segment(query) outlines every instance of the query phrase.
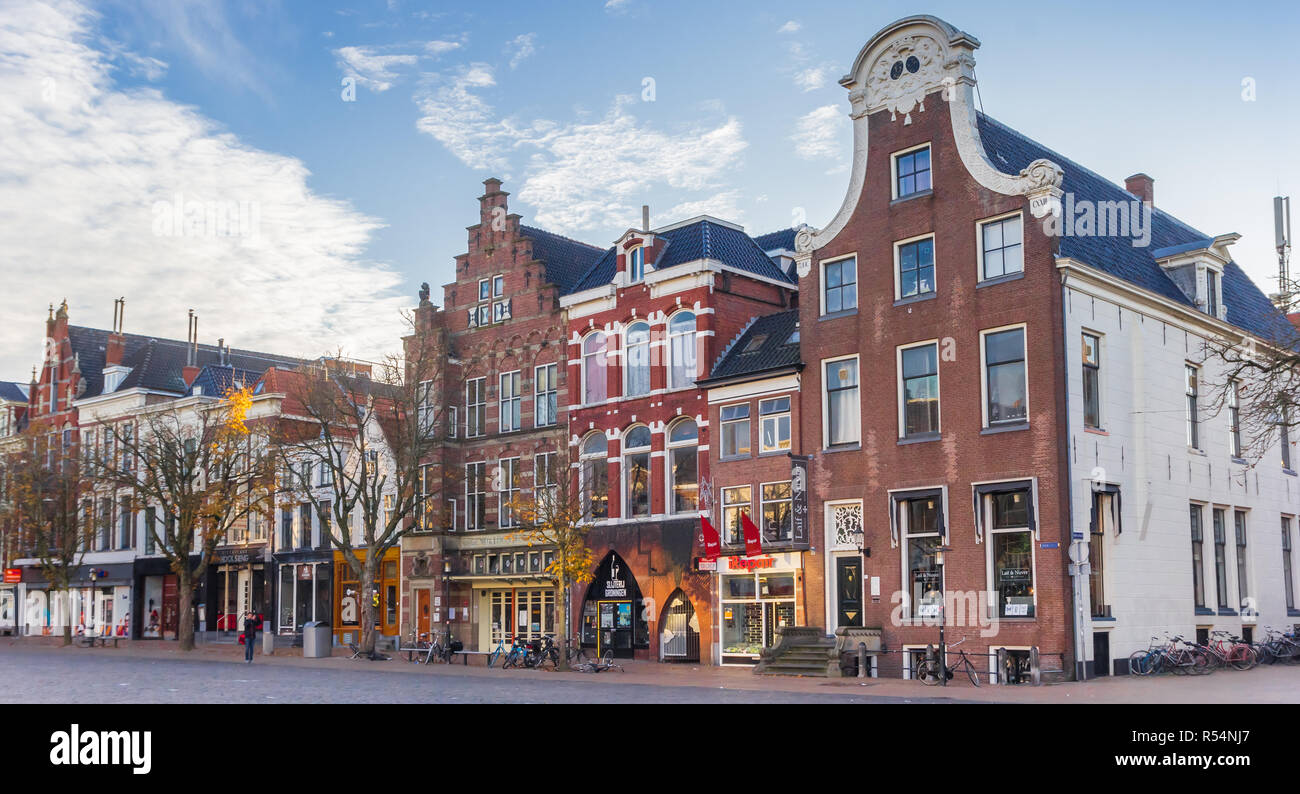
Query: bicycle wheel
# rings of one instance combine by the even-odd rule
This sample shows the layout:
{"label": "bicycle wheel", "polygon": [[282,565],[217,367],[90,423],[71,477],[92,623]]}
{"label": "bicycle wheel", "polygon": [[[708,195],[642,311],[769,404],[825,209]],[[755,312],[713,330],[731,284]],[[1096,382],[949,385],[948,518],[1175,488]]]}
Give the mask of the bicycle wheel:
{"label": "bicycle wheel", "polygon": [[1149,675],[1152,671],[1152,666],[1150,662],[1151,655],[1149,651],[1134,651],[1129,658],[1129,670],[1132,675],[1144,676]]}
{"label": "bicycle wheel", "polygon": [[487,665],[490,669],[496,661],[501,655],[501,650],[498,646],[498,648],[492,651],[488,656]]}
{"label": "bicycle wheel", "polygon": [[937,686],[940,682],[939,664],[936,660],[924,660],[916,668],[916,677],[924,684],[930,686]]}
{"label": "bicycle wheel", "polygon": [[1229,655],[1229,662],[1236,670],[1248,670],[1257,665],[1257,657],[1250,646],[1242,645],[1237,645],[1232,648]]}
{"label": "bicycle wheel", "polygon": [[964,664],[965,670],[972,684],[976,687],[981,686],[979,679],[979,675],[975,669],[974,665],[968,659],[964,659]]}

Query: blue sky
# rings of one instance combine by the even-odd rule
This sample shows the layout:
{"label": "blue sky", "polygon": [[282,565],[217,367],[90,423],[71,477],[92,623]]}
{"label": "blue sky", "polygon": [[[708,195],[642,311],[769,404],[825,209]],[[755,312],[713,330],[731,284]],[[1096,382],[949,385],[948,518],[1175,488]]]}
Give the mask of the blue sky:
{"label": "blue sky", "polygon": [[[1300,115],[1296,54],[1290,36],[1300,18],[1294,3],[1095,3],[1080,11],[1043,3],[681,2],[666,0],[571,0],[567,2],[244,2],[7,0],[0,26],[0,165],[0,260],[9,286],[0,295],[0,378],[23,380],[37,354],[45,305],[68,298],[75,322],[106,326],[114,297],[126,295],[128,331],[180,337],[188,308],[199,311],[204,339],[307,356],[336,351],[371,357],[393,348],[420,281],[449,281],[485,177],[500,176],[525,221],[604,246],[651,205],[656,225],[707,212],[742,223],[752,233],[829,220],[843,197],[850,151],[846,93],[837,83],[865,41],[883,24],[912,13],[934,13],[980,39],[977,72],[985,112],[1115,181],[1140,170],[1156,178],[1156,203],[1206,233],[1241,232],[1236,258],[1266,291],[1272,289],[1271,196],[1300,191],[1295,142]],[[193,199],[257,205],[258,237],[158,236],[157,206],[179,193]],[[355,101],[343,101],[347,77],[355,84]],[[1242,99],[1247,78],[1254,82],[1254,101]]]}

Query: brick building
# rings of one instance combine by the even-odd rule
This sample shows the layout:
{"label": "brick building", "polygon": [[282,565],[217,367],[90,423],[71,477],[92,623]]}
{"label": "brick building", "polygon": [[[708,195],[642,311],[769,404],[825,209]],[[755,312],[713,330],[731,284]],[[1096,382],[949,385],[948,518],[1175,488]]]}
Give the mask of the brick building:
{"label": "brick building", "polygon": [[564,449],[570,373],[566,367],[565,327],[559,298],[602,256],[602,250],[521,223],[518,214],[511,214],[499,179],[488,179],[479,202],[479,222],[468,228],[468,252],[456,257],[456,280],[444,286],[442,308],[433,306],[426,291],[416,312],[414,333],[404,341],[409,359],[422,348],[437,360],[420,376],[429,379],[428,422],[441,443],[426,467],[425,482],[430,504],[422,523],[402,541],[402,633],[447,629],[470,650],[489,650],[517,635],[529,638],[558,632],[556,587],[545,571],[552,551],[532,545],[518,531],[507,506],[519,493],[558,475],[555,453]]}
{"label": "brick building", "polygon": [[938,618],[947,616],[949,644],[965,639],[965,649],[991,668],[998,647],[1022,660],[1032,645],[1049,654],[1071,655],[1071,595],[1066,558],[1069,490],[1065,478],[1062,299],[1055,258],[1057,243],[1036,220],[1060,197],[1061,169],[1046,158],[1027,163],[1017,176],[984,148],[973,96],[974,38],[931,16],[898,20],[872,37],[841,82],[849,92],[854,138],[851,181],[843,206],[824,230],[802,229],[796,241],[806,396],[800,431],[811,460],[812,521],[827,584],[823,621],[828,631],[851,627],[882,627],[885,652],[877,661],[880,675],[908,675],[921,648],[939,640]]}
{"label": "brick building", "polygon": [[706,393],[695,383],[753,318],[795,305],[795,282],[779,259],[780,233],[755,240],[735,225],[706,216],[652,230],[646,210],[641,229],[628,229],[560,300],[568,319],[568,441],[584,497],[595,505],[596,527],[588,541],[600,562],[593,582],[573,599],[584,646],[638,659],[711,661],[715,575],[695,568],[699,554],[701,498],[706,504],[717,495],[708,469],[713,433]]}

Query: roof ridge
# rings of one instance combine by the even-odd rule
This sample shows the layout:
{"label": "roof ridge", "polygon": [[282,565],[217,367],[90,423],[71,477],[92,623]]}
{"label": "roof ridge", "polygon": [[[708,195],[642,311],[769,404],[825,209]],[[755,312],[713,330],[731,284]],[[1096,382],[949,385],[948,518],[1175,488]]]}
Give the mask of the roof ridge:
{"label": "roof ridge", "polygon": [[710,373],[716,370],[721,363],[755,323],[759,319],[759,315],[754,315],[749,320],[742,328],[739,332],[727,345],[721,353],[715,360],[710,368]]}
{"label": "roof ridge", "polygon": [[601,251],[606,250],[596,245],[544,229],[537,227],[530,226],[520,223],[520,229],[524,231],[526,237],[528,232],[536,232],[589,248],[596,251]]}

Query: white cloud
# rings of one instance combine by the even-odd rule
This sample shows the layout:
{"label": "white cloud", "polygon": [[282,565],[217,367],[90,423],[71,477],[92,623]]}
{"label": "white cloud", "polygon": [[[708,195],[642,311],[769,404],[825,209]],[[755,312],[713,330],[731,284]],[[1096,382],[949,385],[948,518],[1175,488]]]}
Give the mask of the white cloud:
{"label": "white cloud", "polygon": [[[738,164],[746,145],[739,120],[733,117],[671,132],[660,131],[640,122],[630,110],[636,103],[629,97],[620,97],[600,120],[563,123],[545,119],[529,121],[498,117],[493,107],[479,93],[496,85],[491,68],[478,62],[449,75],[439,75],[437,85],[417,99],[423,115],[416,126],[439,141],[454,155],[471,168],[498,171],[510,180],[509,167],[525,152],[523,183],[516,195],[536,209],[535,222],[554,230],[569,233],[625,225],[655,187],[668,187],[679,193],[716,190]],[[712,200],[722,213],[734,212],[735,202],[719,203]]]}
{"label": "white cloud", "polygon": [[[10,3],[0,21],[0,136],[10,154],[0,161],[0,250],[4,251],[4,286],[0,298],[0,374],[22,380],[38,357],[46,304],[68,298],[74,323],[107,326],[112,297],[128,297],[127,331],[178,338],[189,307],[201,315],[208,342],[220,335],[236,346],[297,355],[318,355],[340,347],[355,355],[376,355],[395,348],[402,326],[398,311],[411,302],[394,293],[402,278],[392,269],[366,261],[364,251],[380,221],[357,212],[346,202],[317,195],[308,185],[310,173],[300,160],[248,146],[191,107],[175,103],[154,89],[123,90],[114,83],[107,54],[93,46],[95,14],[72,0]],[[257,237],[155,236],[155,202],[171,202],[177,193],[196,201],[244,202],[261,212]]]}
{"label": "white cloud", "polygon": [[825,67],[815,67],[798,71],[794,77],[796,85],[806,92],[814,91],[825,86],[828,79],[827,71]]}
{"label": "white cloud", "polygon": [[435,40],[420,44],[423,54],[403,51],[412,49],[412,45],[362,46],[344,46],[333,51],[338,60],[337,65],[344,74],[354,78],[359,84],[376,92],[383,92],[391,89],[398,76],[397,69],[416,67],[424,57],[437,58],[444,54],[458,49],[462,46],[459,41]]}
{"label": "white cloud", "polygon": [[513,71],[521,62],[535,53],[535,47],[536,33],[527,33],[517,36],[506,44],[507,52],[511,54],[510,67]]}
{"label": "white cloud", "polygon": [[349,76],[355,77],[358,83],[377,92],[383,92],[389,90],[397,76],[393,69],[399,66],[416,66],[420,56],[410,54],[384,55],[378,53],[375,49],[367,47],[347,46],[335,50],[334,53],[339,60],[339,67]]}
{"label": "white cloud", "polygon": [[797,120],[794,134],[790,138],[795,144],[795,151],[798,156],[804,159],[835,158],[843,155],[840,138],[847,127],[847,118],[839,106],[832,104],[817,108]]}
{"label": "white cloud", "polygon": [[743,222],[744,212],[738,204],[742,194],[737,190],[728,190],[704,199],[682,202],[670,208],[664,215],[664,220],[669,223],[692,218],[702,215],[709,215],[732,222]]}
{"label": "white cloud", "polygon": [[800,23],[791,19],[785,23],[779,28],[778,33],[791,33],[798,32],[802,27]]}
{"label": "white cloud", "polygon": [[620,12],[625,10],[630,4],[630,0],[606,0],[604,7],[606,11],[613,12]]}

